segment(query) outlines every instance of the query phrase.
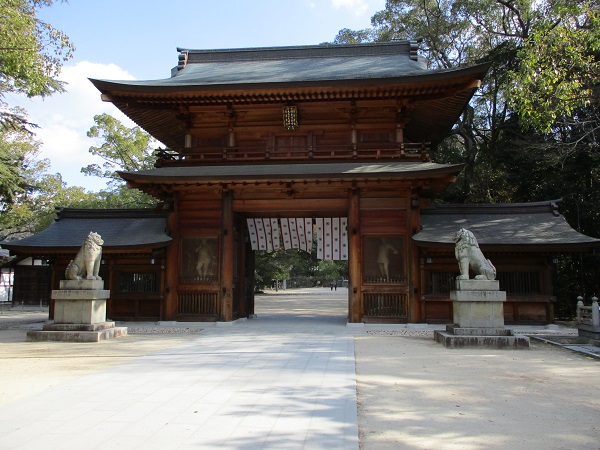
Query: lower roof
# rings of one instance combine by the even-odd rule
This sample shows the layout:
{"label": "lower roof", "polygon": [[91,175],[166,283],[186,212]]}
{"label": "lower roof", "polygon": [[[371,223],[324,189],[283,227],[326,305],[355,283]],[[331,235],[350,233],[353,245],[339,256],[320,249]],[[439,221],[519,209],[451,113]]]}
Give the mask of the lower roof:
{"label": "lower roof", "polygon": [[356,163],[312,164],[271,164],[203,166],[164,167],[133,172],[119,172],[120,176],[127,181],[141,183],[221,183],[268,180],[287,181],[318,180],[333,180],[356,181],[372,179],[406,179],[425,178],[438,175],[457,175],[465,165],[459,164],[439,164],[431,162],[403,162],[369,163]]}
{"label": "lower roof", "polygon": [[159,248],[168,245],[172,238],[167,234],[166,213],[145,209],[89,209],[57,208],[58,215],[55,221],[46,229],[32,236],[14,241],[4,241],[0,243],[3,247],[15,253],[53,251],[76,251],[90,232],[97,232],[104,240],[103,250],[120,251]]}
{"label": "lower roof", "polygon": [[523,249],[528,247],[533,250],[578,251],[600,247],[600,240],[584,235],[573,229],[558,211],[557,201],[529,203],[501,204],[445,205],[433,209],[421,211],[422,230],[412,238],[421,247],[449,247],[455,245],[453,238],[458,229],[465,228],[472,232],[480,245],[499,250],[515,248]]}
{"label": "lower roof", "polygon": [[[454,246],[453,236],[461,227],[473,232],[480,245],[497,250],[546,251],[578,251],[600,247],[600,240],[582,234],[573,229],[559,212],[555,201],[530,203],[506,204],[447,205],[421,210],[422,230],[412,237],[420,247],[449,248]],[[59,210],[57,220],[46,229],[30,237],[10,242],[1,242],[2,247],[17,253],[33,253],[77,251],[90,231],[99,233],[104,241],[104,249],[111,251],[120,251],[159,248],[166,246],[172,241],[168,233],[165,213],[146,209],[113,210],[64,208]]]}

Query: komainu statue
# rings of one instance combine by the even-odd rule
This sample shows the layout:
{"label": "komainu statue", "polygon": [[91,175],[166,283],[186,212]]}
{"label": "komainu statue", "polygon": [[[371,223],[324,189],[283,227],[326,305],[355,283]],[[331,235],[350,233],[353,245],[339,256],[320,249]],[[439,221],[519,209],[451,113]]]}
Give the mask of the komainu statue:
{"label": "komainu statue", "polygon": [[65,275],[67,280],[79,280],[83,279],[94,280],[101,280],[101,277],[98,275],[101,262],[103,241],[100,235],[91,231],[85,239],[74,260],[70,262],[66,269]]}
{"label": "komainu statue", "polygon": [[456,279],[469,279],[469,268],[471,268],[475,275],[474,279],[485,280],[495,280],[496,276],[496,270],[490,260],[486,259],[480,249],[476,239],[471,231],[462,228],[454,235],[455,249],[455,255],[459,265],[460,275]]}

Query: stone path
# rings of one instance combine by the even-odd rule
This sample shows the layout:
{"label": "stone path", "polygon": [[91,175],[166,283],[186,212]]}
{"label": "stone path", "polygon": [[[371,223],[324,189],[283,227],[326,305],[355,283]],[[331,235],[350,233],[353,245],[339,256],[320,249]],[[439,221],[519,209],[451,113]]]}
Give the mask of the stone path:
{"label": "stone path", "polygon": [[[168,349],[44,391],[34,396],[0,407],[0,448],[88,449],[103,448],[288,449],[358,449],[358,435],[353,336],[347,332],[344,315],[323,315],[299,311],[292,305],[293,314],[261,317],[227,326],[208,326],[199,337]],[[338,298],[334,302],[343,307]]]}

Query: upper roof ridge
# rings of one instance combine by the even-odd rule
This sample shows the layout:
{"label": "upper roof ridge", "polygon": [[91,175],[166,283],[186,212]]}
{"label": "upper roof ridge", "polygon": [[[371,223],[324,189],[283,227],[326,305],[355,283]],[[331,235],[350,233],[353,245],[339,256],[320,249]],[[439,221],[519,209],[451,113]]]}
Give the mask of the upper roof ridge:
{"label": "upper roof ridge", "polygon": [[399,55],[405,54],[410,60],[418,61],[418,51],[421,38],[411,40],[399,40],[388,42],[380,42],[353,44],[334,44],[326,43],[318,45],[287,46],[277,47],[232,48],[228,49],[193,49],[177,47],[179,53],[177,70],[181,70],[189,64],[212,62],[274,60],[287,60],[291,59],[345,57],[370,56]]}

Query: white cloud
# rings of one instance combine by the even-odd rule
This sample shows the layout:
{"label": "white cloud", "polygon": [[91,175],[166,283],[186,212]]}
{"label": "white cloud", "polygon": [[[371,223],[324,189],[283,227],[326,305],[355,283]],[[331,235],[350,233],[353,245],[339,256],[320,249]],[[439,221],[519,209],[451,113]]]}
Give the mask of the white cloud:
{"label": "white cloud", "polygon": [[105,182],[97,178],[84,176],[80,171],[81,167],[94,163],[100,163],[100,159],[91,155],[87,150],[95,143],[85,135],[93,124],[93,116],[104,113],[111,114],[129,128],[135,124],[110,103],[101,102],[100,93],[87,78],[95,78],[117,80],[132,80],[132,76],[124,70],[113,64],[106,65],[83,61],[71,66],[64,67],[60,79],[68,83],[66,93],[54,95],[45,99],[19,99],[18,104],[26,109],[32,122],[42,127],[36,131],[36,138],[42,142],[41,157],[51,160],[51,172],[60,173],[69,186],[79,185],[91,190],[97,190],[105,187]]}
{"label": "white cloud", "polygon": [[362,16],[367,13],[371,15],[373,10],[379,10],[385,8],[385,1],[379,0],[331,0],[332,6],[336,9],[340,9],[344,8],[350,10],[356,16]]}

